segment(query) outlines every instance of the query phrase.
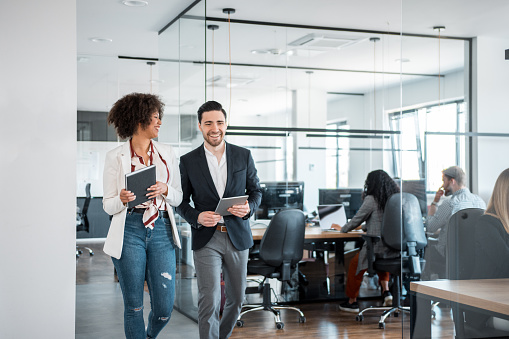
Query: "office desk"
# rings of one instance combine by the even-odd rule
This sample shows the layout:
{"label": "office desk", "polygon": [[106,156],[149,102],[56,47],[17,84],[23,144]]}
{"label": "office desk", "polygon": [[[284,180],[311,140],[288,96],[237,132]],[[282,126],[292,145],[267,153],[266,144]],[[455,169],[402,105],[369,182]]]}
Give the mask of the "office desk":
{"label": "office desk", "polygon": [[461,305],[465,310],[469,310],[505,319],[509,319],[509,294],[508,289],[509,283],[509,279],[486,279],[484,280],[444,280],[420,282],[411,282],[410,286],[411,304],[411,338],[431,338],[431,300],[436,301],[444,301],[452,303],[454,313],[456,306]]}
{"label": "office desk", "polygon": [[[334,288],[332,290],[330,295],[322,295],[319,297],[313,297],[312,300],[333,300],[346,298],[345,293],[345,266],[344,268],[345,258],[344,254],[345,242],[358,240],[366,233],[357,231],[346,233],[342,233],[338,231],[324,231],[319,227],[306,227],[305,234],[305,243],[313,243],[325,242],[334,244],[335,259],[334,264]],[[261,229],[252,229],[253,240],[256,244],[260,242],[265,232],[266,228]]]}
{"label": "office desk", "polygon": [[[342,233],[338,231],[324,231],[319,227],[306,227],[305,232],[305,240],[307,241],[311,240],[320,241],[332,241],[340,239],[346,241],[352,240],[356,240],[366,233],[362,232],[356,232]],[[253,241],[261,241],[262,238],[265,232],[266,228],[260,229],[252,229]]]}

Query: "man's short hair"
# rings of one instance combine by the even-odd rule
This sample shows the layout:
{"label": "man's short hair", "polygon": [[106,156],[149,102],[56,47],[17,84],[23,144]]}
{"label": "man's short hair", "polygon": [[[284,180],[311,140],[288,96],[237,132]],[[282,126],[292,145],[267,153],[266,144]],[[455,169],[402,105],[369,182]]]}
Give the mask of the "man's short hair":
{"label": "man's short hair", "polygon": [[222,106],[219,102],[213,101],[209,101],[205,103],[197,110],[199,124],[200,123],[201,123],[203,113],[205,112],[216,111],[220,111],[224,114],[225,120],[226,122],[226,112],[222,107]]}
{"label": "man's short hair", "polygon": [[452,166],[442,171],[443,174],[450,179],[455,179],[459,186],[463,186],[465,183],[466,174],[465,173],[460,167],[456,166]]}

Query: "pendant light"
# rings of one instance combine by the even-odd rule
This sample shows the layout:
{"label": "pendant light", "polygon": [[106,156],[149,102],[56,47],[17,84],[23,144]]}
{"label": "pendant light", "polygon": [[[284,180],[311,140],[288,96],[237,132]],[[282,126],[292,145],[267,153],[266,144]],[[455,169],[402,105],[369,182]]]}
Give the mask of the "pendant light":
{"label": "pendant light", "polygon": [[215,84],[214,71],[214,45],[215,47],[214,32],[215,30],[219,29],[219,26],[217,25],[208,25],[207,28],[208,29],[212,31],[212,78],[212,95],[211,99],[214,100],[214,88]]}
{"label": "pendant light", "polygon": [[[310,70],[305,71],[305,72],[308,76],[308,103],[307,101],[308,107],[308,121],[307,128],[311,128],[311,77],[314,72]],[[307,137],[307,134],[306,136],[308,141],[308,147],[310,147],[310,138]]]}
{"label": "pendant light", "polygon": [[433,29],[438,32],[438,105],[440,109],[441,102],[440,100],[441,94],[441,74],[440,63],[441,53],[440,49],[441,45],[441,30],[445,30],[445,26],[434,26]]}
{"label": "pendant light", "polygon": [[371,37],[369,40],[373,42],[373,94],[374,114],[374,129],[378,128],[377,127],[377,123],[376,104],[376,43],[381,39],[378,37]]}
{"label": "pendant light", "polygon": [[149,79],[150,85],[150,94],[153,94],[153,90],[152,86],[153,82],[152,75],[152,68],[156,63],[153,61],[148,61],[147,64],[148,65],[150,66],[150,81]]}
{"label": "pendant light", "polygon": [[232,113],[231,107],[232,99],[232,82],[231,61],[231,38],[230,19],[230,15],[235,13],[235,9],[231,8],[224,8],[223,11],[224,14],[228,14],[228,41],[229,49],[229,79],[230,85],[229,102],[228,119],[227,124],[229,125],[230,118]]}

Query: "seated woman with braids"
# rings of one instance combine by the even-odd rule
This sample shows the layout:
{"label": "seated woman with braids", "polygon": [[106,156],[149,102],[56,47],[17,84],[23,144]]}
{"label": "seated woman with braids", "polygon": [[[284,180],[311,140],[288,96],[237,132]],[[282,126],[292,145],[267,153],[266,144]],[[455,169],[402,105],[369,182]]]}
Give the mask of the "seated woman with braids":
{"label": "seated woman with braids", "polygon": [[[395,181],[383,170],[376,170],[369,173],[365,181],[363,202],[360,208],[354,217],[346,224],[342,226],[333,223],[332,228],[345,233],[354,229],[359,226],[364,222],[363,229],[368,235],[381,236],[382,221],[385,205],[391,195],[401,191]],[[341,304],[340,309],[347,312],[359,313],[359,307],[357,299],[364,274],[368,269],[367,249],[365,243],[358,254],[351,260],[347,276],[346,294],[349,298],[349,300]],[[389,282],[390,274],[387,272],[378,272],[379,281],[382,288],[383,306],[392,306],[392,296],[389,290]],[[392,258],[399,257],[400,253],[385,246],[383,242],[379,241],[374,246],[375,255],[379,258]]]}

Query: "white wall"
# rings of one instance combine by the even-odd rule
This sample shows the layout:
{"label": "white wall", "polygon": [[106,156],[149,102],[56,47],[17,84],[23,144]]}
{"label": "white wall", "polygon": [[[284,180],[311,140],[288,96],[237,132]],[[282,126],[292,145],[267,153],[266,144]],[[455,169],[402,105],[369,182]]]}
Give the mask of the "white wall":
{"label": "white wall", "polygon": [[[404,84],[402,88],[402,108],[410,107],[414,105],[420,105],[438,102],[438,79],[435,77],[429,77],[419,81],[417,81]],[[440,101],[442,102],[453,99],[462,98],[465,94],[465,90],[464,75],[462,70],[446,74],[445,74],[441,81],[441,86]],[[399,93],[400,89],[400,85],[389,88],[388,91],[389,95],[386,96],[385,109],[388,110],[399,109],[401,106]]]}
{"label": "white wall", "polygon": [[0,338],[74,338],[75,311],[75,274],[76,136],[76,2],[63,0],[44,1],[25,0],[21,1],[2,1],[0,7],[0,109],[2,116],[0,127],[0,143],[2,148],[0,184],[1,197],[0,202],[1,229],[0,258]]}
{"label": "white wall", "polygon": [[[370,122],[367,116],[368,106],[368,100],[365,96],[351,96],[338,100],[332,100],[328,102],[327,109],[327,121],[331,121],[346,120],[351,129],[370,129]],[[370,166],[370,152],[358,151],[350,151],[349,154],[350,159],[349,164],[348,177],[349,187],[354,188],[362,188],[367,174],[373,169]],[[350,147],[368,147],[369,145],[366,140],[358,139],[350,139]],[[372,98],[369,103],[372,103]]]}
{"label": "white wall", "polygon": [[[509,92],[509,60],[504,60],[504,51],[509,48],[509,39],[498,39],[486,37],[477,37],[477,69],[476,73],[477,83],[475,90],[477,94],[477,132],[509,133],[509,105],[507,100]],[[491,193],[497,177],[504,169],[509,168],[509,159],[506,152],[509,147],[509,138],[478,137],[478,162],[474,163],[478,172],[478,180],[479,194],[487,201]]]}
{"label": "white wall", "polygon": [[[315,210],[318,203],[318,188],[326,188],[325,150],[311,150],[299,149],[299,147],[325,147],[325,138],[310,138],[306,137],[306,133],[298,133],[295,139],[297,148],[296,157],[296,181],[305,181],[304,192],[304,203],[305,211],[310,212]],[[327,120],[327,94],[323,91],[310,89],[312,91],[304,90],[298,90],[294,92],[295,98],[294,116],[296,126],[300,128],[324,128]]]}

